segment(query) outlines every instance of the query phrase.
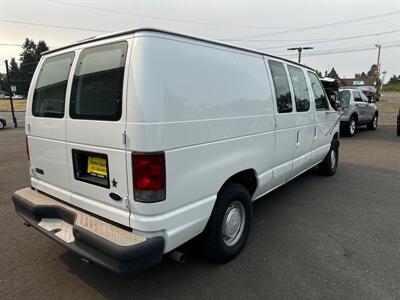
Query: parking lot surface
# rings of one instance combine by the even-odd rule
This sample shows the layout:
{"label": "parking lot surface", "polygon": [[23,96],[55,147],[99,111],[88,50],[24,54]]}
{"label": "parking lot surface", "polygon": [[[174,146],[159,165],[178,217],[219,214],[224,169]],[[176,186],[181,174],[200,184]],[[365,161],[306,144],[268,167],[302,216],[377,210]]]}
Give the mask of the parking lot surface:
{"label": "parking lot surface", "polygon": [[247,299],[251,298],[274,299],[323,299],[327,298],[348,299],[398,299],[400,295],[400,140],[395,134],[395,126],[381,126],[376,131],[360,130],[354,138],[341,138],[339,167],[335,177],[321,177],[311,170],[265,197],[254,204],[254,220],[250,238],[246,247],[239,257],[226,265],[218,265],[207,262],[192,246],[187,251],[188,261],[182,265],[166,259],[160,264],[136,276],[118,276],[95,265],[82,263],[78,256],[32,229],[24,227],[22,220],[15,214],[10,195],[16,190],[30,184],[25,160],[24,129],[4,129],[0,134],[0,299],[68,299],[95,299],[99,298],[132,299],[181,299],[214,298]]}

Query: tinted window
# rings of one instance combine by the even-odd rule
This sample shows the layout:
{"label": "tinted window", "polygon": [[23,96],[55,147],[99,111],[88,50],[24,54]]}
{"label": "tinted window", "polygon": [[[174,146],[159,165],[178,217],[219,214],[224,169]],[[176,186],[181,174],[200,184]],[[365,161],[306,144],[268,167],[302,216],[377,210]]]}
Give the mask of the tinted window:
{"label": "tinted window", "polygon": [[367,97],[364,93],[365,92],[361,91],[359,93],[363,102],[368,102],[368,98]]}
{"label": "tinted window", "polygon": [[353,95],[354,101],[358,102],[362,102],[362,99],[360,93],[356,91],[353,91]]}
{"label": "tinted window", "polygon": [[343,91],[339,91],[338,96],[338,100],[340,103],[341,107],[345,108],[349,107],[349,103],[350,101],[351,95],[350,91],[346,90],[341,90]]}
{"label": "tinted window", "polygon": [[316,110],[329,110],[329,106],[327,98],[326,98],[324,90],[320,82],[317,77],[314,73],[308,72],[308,74],[311,84],[312,90],[314,95],[315,101]]}
{"label": "tinted window", "polygon": [[75,71],[71,95],[70,106],[70,114],[72,118],[82,119],[103,120],[111,120],[115,121],[120,119],[122,110],[122,97],[124,70],[125,66],[127,46],[127,42],[118,43],[95,47],[83,50],[81,54]]}
{"label": "tinted window", "polygon": [[306,81],[303,71],[299,68],[290,66],[288,66],[289,73],[292,83],[294,92],[296,108],[297,111],[300,112],[308,111],[310,107],[310,103],[308,87]]}
{"label": "tinted window", "polygon": [[286,113],[292,111],[292,102],[290,90],[286,72],[282,63],[273,61],[269,61],[269,65],[270,67],[273,80],[276,97],[277,107],[279,113]]}
{"label": "tinted window", "polygon": [[68,53],[58,56],[49,58],[45,60],[41,67],[36,84],[32,104],[32,113],[34,116],[41,117],[62,118],[64,115],[64,111],[67,82],[74,56],[74,53]]}

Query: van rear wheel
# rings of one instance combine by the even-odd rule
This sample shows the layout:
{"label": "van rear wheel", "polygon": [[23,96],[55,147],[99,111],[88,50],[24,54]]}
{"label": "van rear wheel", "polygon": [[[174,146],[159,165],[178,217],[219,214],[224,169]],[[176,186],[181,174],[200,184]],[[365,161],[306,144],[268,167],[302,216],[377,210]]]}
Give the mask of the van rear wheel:
{"label": "van rear wheel", "polygon": [[218,195],[214,208],[203,235],[203,245],[206,254],[209,259],[216,262],[225,263],[236,257],[242,250],[247,240],[250,230],[253,212],[252,209],[251,197],[247,189],[241,185],[236,183],[227,183],[221,190]]}

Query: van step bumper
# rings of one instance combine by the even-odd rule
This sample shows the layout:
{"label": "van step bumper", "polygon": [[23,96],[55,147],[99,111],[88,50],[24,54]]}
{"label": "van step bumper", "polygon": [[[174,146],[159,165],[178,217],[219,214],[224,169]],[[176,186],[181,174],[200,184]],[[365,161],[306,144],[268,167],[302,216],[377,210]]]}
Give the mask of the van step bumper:
{"label": "van step bumper", "polygon": [[144,269],[159,263],[163,258],[164,240],[162,237],[147,238],[133,233],[80,210],[30,188],[25,188],[15,192],[12,196],[16,212],[24,219],[27,224],[76,253],[84,259],[91,261],[117,273],[137,273]]}

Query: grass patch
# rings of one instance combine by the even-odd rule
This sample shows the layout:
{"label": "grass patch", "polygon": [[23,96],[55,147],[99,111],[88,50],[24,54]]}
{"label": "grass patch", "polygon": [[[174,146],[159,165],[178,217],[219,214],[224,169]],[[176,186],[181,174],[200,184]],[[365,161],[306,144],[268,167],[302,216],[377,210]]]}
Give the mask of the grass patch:
{"label": "grass patch", "polygon": [[400,91],[400,82],[392,84],[387,84],[383,86],[382,90],[385,91]]}
{"label": "grass patch", "polygon": [[[13,100],[14,110],[17,112],[25,112],[26,104],[26,100]],[[7,112],[11,111],[10,101],[8,100],[0,100],[0,112]]]}

